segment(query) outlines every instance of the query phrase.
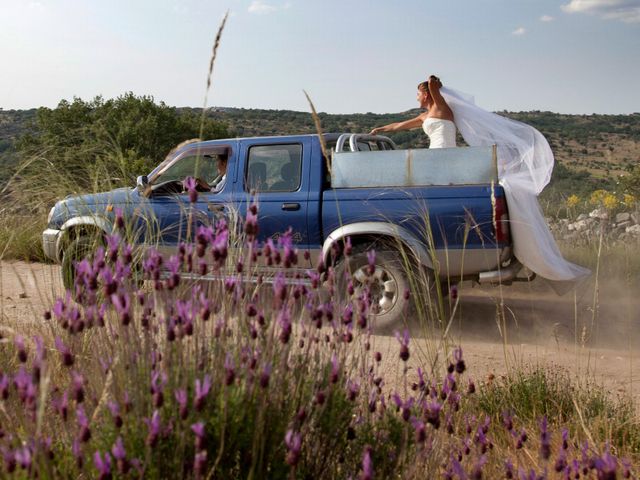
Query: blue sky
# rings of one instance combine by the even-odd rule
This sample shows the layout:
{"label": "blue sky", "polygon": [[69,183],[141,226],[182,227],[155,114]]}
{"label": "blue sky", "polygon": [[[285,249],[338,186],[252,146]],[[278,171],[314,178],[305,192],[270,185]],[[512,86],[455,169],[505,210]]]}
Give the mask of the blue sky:
{"label": "blue sky", "polygon": [[640,0],[341,0],[109,0],[0,0],[0,107],[6,109],[56,105],[63,98],[115,97],[127,91],[152,96],[172,106],[203,106],[206,78],[213,39],[225,11],[231,11],[214,70],[208,105],[309,111],[302,89],[310,94],[318,110],[332,113],[397,112],[416,107],[415,86],[430,73],[438,74],[446,85],[475,95],[477,104],[491,110],[547,110],[564,113],[631,113],[640,111]]}

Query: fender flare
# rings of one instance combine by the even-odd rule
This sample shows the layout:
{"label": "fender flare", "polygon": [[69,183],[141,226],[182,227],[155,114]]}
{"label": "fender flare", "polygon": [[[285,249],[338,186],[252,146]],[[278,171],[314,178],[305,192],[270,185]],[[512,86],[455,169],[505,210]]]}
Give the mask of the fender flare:
{"label": "fender flare", "polygon": [[353,238],[362,235],[373,235],[383,237],[390,237],[398,240],[403,244],[407,246],[422,265],[433,270],[433,261],[423,243],[418,240],[413,234],[403,227],[387,222],[369,222],[360,222],[342,226],[336,229],[329,234],[323,244],[322,251],[322,257],[325,264],[328,260],[332,246],[337,242],[349,237]]}
{"label": "fender flare", "polygon": [[93,227],[101,231],[105,234],[108,234],[113,228],[112,224],[107,218],[87,215],[85,216],[73,217],[65,222],[60,229],[60,234],[56,242],[56,248],[57,256],[61,259],[63,243],[66,239],[68,235],[68,231],[73,228],[87,226]]}

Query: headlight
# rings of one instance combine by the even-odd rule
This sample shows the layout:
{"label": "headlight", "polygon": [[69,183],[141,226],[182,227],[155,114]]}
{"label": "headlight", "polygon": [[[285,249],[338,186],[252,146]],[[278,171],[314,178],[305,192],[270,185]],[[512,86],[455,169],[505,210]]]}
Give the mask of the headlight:
{"label": "headlight", "polygon": [[48,215],[47,222],[48,224],[51,223],[55,209],[55,205],[54,207],[52,207]]}

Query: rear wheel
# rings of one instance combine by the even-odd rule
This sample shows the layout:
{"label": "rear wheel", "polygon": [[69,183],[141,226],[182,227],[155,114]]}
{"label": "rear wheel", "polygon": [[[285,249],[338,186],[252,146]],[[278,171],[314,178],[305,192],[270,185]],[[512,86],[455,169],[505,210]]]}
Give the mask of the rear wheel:
{"label": "rear wheel", "polygon": [[[401,321],[408,311],[409,301],[406,293],[409,289],[409,284],[405,267],[401,255],[395,251],[381,251],[375,252],[374,270],[371,275],[367,252],[363,251],[342,259],[337,267],[338,289],[339,298],[345,301],[353,301],[361,297],[368,289],[371,294],[371,310],[374,329],[379,332],[389,331],[394,328],[398,328]],[[354,294],[350,296],[347,291],[347,285],[349,277],[353,285]]]}

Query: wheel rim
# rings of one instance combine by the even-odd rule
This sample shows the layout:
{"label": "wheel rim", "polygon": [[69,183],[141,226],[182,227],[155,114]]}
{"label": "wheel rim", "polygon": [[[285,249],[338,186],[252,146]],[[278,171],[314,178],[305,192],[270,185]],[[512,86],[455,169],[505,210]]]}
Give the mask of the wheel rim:
{"label": "wheel rim", "polygon": [[369,265],[365,265],[356,270],[353,274],[354,298],[358,298],[364,295],[367,285],[370,289],[372,301],[371,305],[373,312],[379,315],[383,315],[389,312],[395,305],[398,298],[398,282],[390,272],[380,265],[376,265],[373,275],[368,274]]}

